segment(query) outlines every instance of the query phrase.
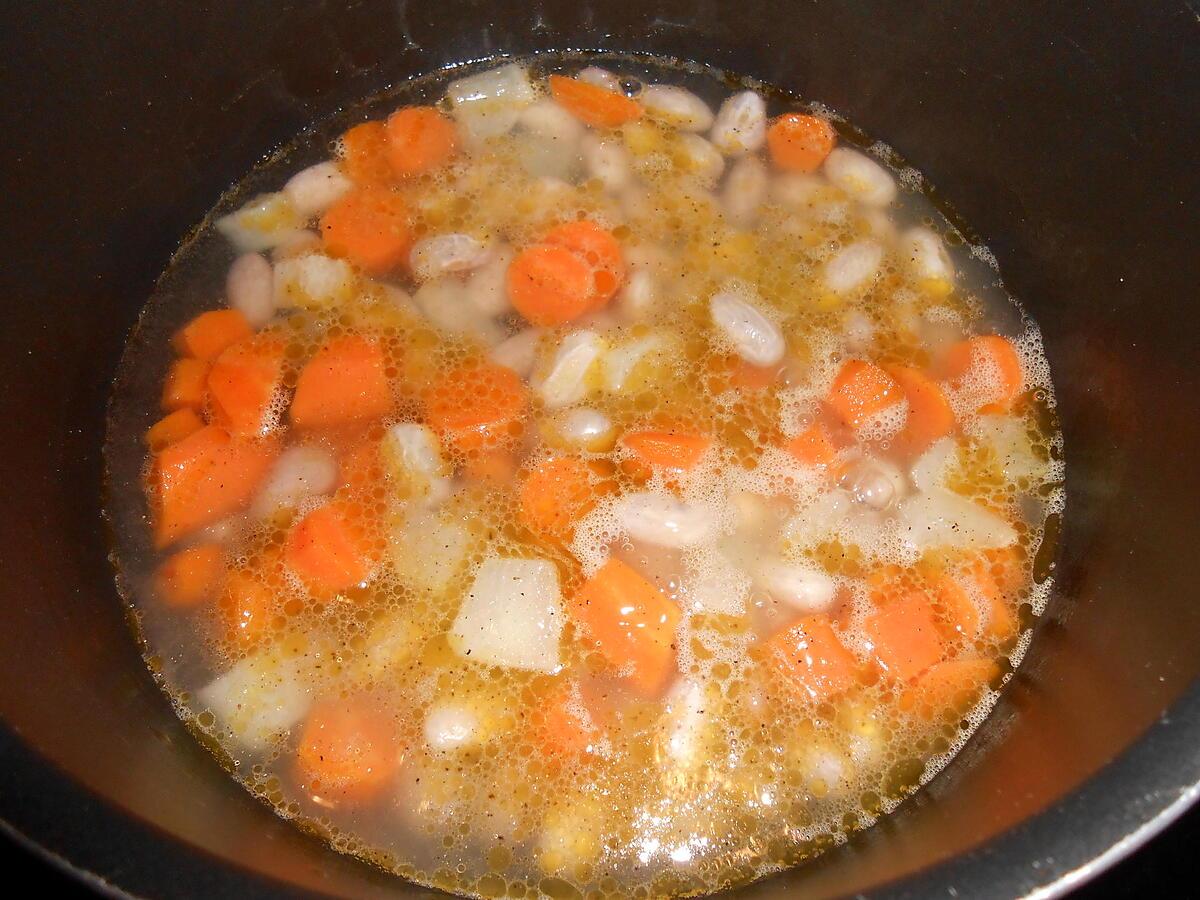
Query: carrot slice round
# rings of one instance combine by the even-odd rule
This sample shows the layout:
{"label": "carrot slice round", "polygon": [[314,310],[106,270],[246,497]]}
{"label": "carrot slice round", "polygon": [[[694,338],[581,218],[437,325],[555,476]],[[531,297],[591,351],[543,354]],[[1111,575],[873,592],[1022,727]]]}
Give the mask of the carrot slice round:
{"label": "carrot slice round", "polygon": [[789,171],[808,173],[815,171],[829,154],[836,143],[836,133],[828,121],[815,116],[798,113],[790,113],[778,116],[767,130],[767,143],[772,160],[779,168]]}
{"label": "carrot slice round", "polygon": [[389,116],[386,126],[388,142],[387,158],[393,173],[399,177],[407,177],[434,170],[449,161],[456,153],[458,140],[456,127],[452,121],[432,107],[424,106],[404,107]]}
{"label": "carrot slice round", "polygon": [[566,247],[538,244],[525,249],[510,263],[506,277],[508,294],[515,308],[532,324],[551,328],[572,321],[592,309],[595,277],[593,268],[581,257]]}
{"label": "carrot slice round", "polygon": [[405,262],[411,243],[408,210],[398,195],[384,188],[370,187],[351,191],[339,199],[321,218],[320,227],[326,247],[332,255],[344,257],[372,274],[385,274]]}

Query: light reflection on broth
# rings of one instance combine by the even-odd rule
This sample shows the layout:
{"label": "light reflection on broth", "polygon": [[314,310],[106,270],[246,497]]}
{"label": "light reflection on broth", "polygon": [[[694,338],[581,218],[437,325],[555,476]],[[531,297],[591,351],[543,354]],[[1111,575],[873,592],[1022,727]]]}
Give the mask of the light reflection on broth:
{"label": "light reflection on broth", "polygon": [[[1062,514],[1060,439],[1054,429],[1052,386],[1036,328],[996,284],[986,251],[968,246],[922,193],[914,171],[889,169],[890,150],[861,150],[827,110],[757,94],[701,71],[617,61],[484,69],[451,84],[435,108],[412,98],[376,102],[382,116],[343,134],[325,163],[311,149],[279,154],[247,177],[247,184],[179,254],[150,305],[125,374],[162,356],[163,323],[216,306],[217,293],[232,310],[192,321],[176,338],[163,409],[119,392],[113,430],[156,423],[142,475],[150,498],[152,534],[143,522],[117,521],[123,575],[155,674],[182,715],[239,779],[280,811],[330,842],[424,883],[467,894],[552,897],[705,893],[796,864],[865,827],[944,766],[989,708],[1027,642],[1028,616],[1040,612],[1049,583],[1030,574],[1049,516]],[[443,95],[434,81],[413,87],[427,103]],[[113,483],[116,493],[144,490],[135,477]]]}

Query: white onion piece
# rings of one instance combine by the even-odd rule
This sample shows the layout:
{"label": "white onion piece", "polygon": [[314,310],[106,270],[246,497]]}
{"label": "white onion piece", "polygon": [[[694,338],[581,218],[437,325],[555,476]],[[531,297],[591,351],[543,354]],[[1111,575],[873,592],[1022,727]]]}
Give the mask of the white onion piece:
{"label": "white onion piece", "polygon": [[502,316],[512,308],[512,303],[508,298],[508,264],[512,262],[514,254],[511,247],[502,246],[493,249],[487,260],[468,277],[466,286],[467,300],[478,310],[486,316]]}
{"label": "white onion piece", "polygon": [[545,139],[572,146],[578,143],[586,132],[586,128],[571,114],[551,100],[541,100],[522,110],[518,120],[519,124],[525,131]]}
{"label": "white onion piece", "polygon": [[682,151],[686,168],[704,182],[708,184],[714,184],[724,171],[725,158],[712,142],[697,134],[685,133],[679,136],[679,146]]}
{"label": "white onion piece", "polygon": [[942,240],[931,230],[920,225],[904,232],[901,238],[900,254],[913,272],[923,278],[950,281],[954,276],[954,270]]}
{"label": "white onion piece", "polygon": [[617,192],[629,185],[631,178],[631,162],[628,151],[619,141],[588,134],[582,140],[580,145],[586,171],[590,177],[598,179],[609,192]]}
{"label": "white onion piece", "polygon": [[767,127],[765,102],[757,93],[748,90],[732,95],[722,103],[715,117],[709,139],[725,155],[738,155],[759,150],[765,144]]}
{"label": "white onion piece", "polygon": [[423,281],[445,274],[470,270],[479,267],[489,259],[489,248],[475,237],[462,233],[448,233],[424,238],[415,242],[410,252],[410,266],[417,279]]}
{"label": "white onion piece", "polygon": [[275,263],[273,282],[275,304],[277,308],[330,309],[348,302],[353,296],[358,286],[358,280],[352,265],[345,260],[333,258],[320,253],[310,253],[305,255],[281,260]]}
{"label": "white onion piece", "polygon": [[238,743],[254,751],[262,751],[303,718],[312,703],[311,689],[297,663],[274,650],[267,650],[247,657],[197,692],[199,705],[212,711],[221,725],[228,729]]}
{"label": "white onion piece", "polygon": [[928,492],[934,489],[943,487],[947,474],[956,454],[957,446],[954,439],[950,437],[943,437],[931,445],[913,464],[910,471],[911,480],[918,491]]}
{"label": "white onion piece", "polygon": [[649,355],[661,349],[664,345],[663,338],[655,333],[627,341],[608,351],[603,360],[605,389],[616,394],[623,390],[637,365]]}
{"label": "white onion piece", "polygon": [[538,344],[544,333],[541,328],[529,328],[519,332],[504,340],[492,348],[489,356],[493,362],[511,369],[524,379],[527,379],[533,370],[536,361]]}
{"label": "white onion piece", "polygon": [[624,531],[635,539],[658,546],[679,549],[695,546],[709,540],[715,533],[715,521],[708,510],[659,494],[644,492],[625,495],[616,505],[617,519]]}
{"label": "white onion piece", "polygon": [[695,94],[679,86],[654,84],[644,88],[638,98],[645,109],[650,115],[666,122],[674,127],[687,132],[698,132],[707,130],[714,122],[714,114],[706,102]]}
{"label": "white onion piece", "polygon": [[836,293],[846,293],[864,285],[876,276],[883,258],[883,247],[873,240],[864,240],[846,246],[828,261],[824,269],[824,281],[827,288]]}
{"label": "white onion piece", "polygon": [[977,417],[968,423],[967,432],[974,439],[989,446],[1001,464],[1006,479],[1013,481],[1025,479],[1036,485],[1046,480],[1051,470],[1051,462],[1038,456],[1030,439],[1026,422],[1021,418],[1008,415],[989,414]]}
{"label": "white onion piece", "polygon": [[479,738],[480,724],[475,713],[463,705],[449,702],[437,703],[430,709],[423,726],[423,732],[426,742],[431,749],[437,752],[451,752],[477,743]]}
{"label": "white onion piece", "polygon": [[824,162],[824,170],[827,178],[835,185],[866,206],[882,207],[890,204],[896,199],[897,189],[893,176],[881,165],[862,153],[844,146],[834,147]]}
{"label": "white onion piece", "polygon": [[281,192],[259,195],[233,213],[222,217],[215,222],[217,230],[243,252],[255,252],[269,249],[287,239],[303,226],[303,222],[286,194]]}
{"label": "white onion piece", "polygon": [[537,96],[526,70],[517,64],[510,64],[452,81],[447,88],[447,97],[451,105],[451,113],[470,137],[481,140],[507,133],[515,126],[523,109],[535,102]]}
{"label": "white onion piece", "polygon": [[617,93],[623,93],[621,86],[620,78],[609,70],[595,66],[589,66],[577,73],[576,77],[579,81]]}
{"label": "white onion piece", "polygon": [[755,581],[776,600],[804,613],[815,613],[828,611],[833,604],[836,587],[832,577],[814,566],[771,560],[762,565],[756,573]]}
{"label": "white onion piece", "polygon": [[233,309],[240,311],[253,328],[262,328],[275,314],[274,271],[270,263],[258,253],[247,253],[238,257],[230,267],[226,281],[226,293],[228,305]]}
{"label": "white onion piece", "polygon": [[730,221],[739,228],[746,228],[752,225],[757,217],[758,210],[767,197],[770,178],[766,164],[758,156],[746,156],[736,162],[729,173],[721,192],[722,204]]}
{"label": "white onion piece", "polygon": [[443,593],[465,567],[478,542],[476,537],[464,523],[420,506],[413,506],[407,510],[403,519],[391,530],[389,550],[395,570],[402,575],[405,583],[417,589],[439,594]]}
{"label": "white onion piece", "polygon": [[440,443],[435,433],[426,425],[407,422],[393,425],[386,431],[380,445],[380,453],[386,472],[399,496],[405,499],[419,500],[429,505],[434,505],[445,500],[451,493],[450,471],[442,455]]}
{"label": "white onion piece", "polygon": [[353,182],[341,170],[337,163],[332,161],[326,161],[306,168],[290,178],[283,187],[283,192],[288,198],[299,217],[308,220],[321,215],[353,187]]}
{"label": "white onion piece", "polygon": [[481,664],[552,673],[560,668],[559,641],[565,619],[556,566],[547,560],[510,558],[491,556],[480,565],[462,603],[450,632],[452,646],[459,655]]}
{"label": "white onion piece", "polygon": [[768,366],[777,364],[782,360],[786,347],[780,327],[747,300],[742,291],[724,290],[713,295],[709,302],[710,313],[715,325],[743,359],[755,366]]}
{"label": "white onion piece", "polygon": [[535,389],[548,408],[561,408],[581,401],[589,393],[589,377],[593,367],[603,356],[605,349],[604,341],[593,331],[584,330],[574,332],[565,337],[556,352],[549,369]]}
{"label": "white onion piece", "polygon": [[338,467],[336,461],[328,451],[313,445],[299,445],[285,450],[275,462],[261,490],[251,505],[250,513],[253,518],[266,518],[274,514],[277,510],[295,507],[307,499],[330,493],[337,485]]}
{"label": "white onion piece", "polygon": [[1016,542],[1018,536],[1014,528],[1002,518],[970,500],[944,489],[936,488],[912,496],[901,502],[898,509],[898,519],[902,538],[906,544],[920,552],[933,547],[945,547],[979,549],[1006,547]]}
{"label": "white onion piece", "polygon": [[515,136],[518,161],[527,174],[538,179],[554,179],[565,187],[577,177],[582,164],[580,143],[564,141],[551,137],[546,137],[529,132]]}
{"label": "white onion piece", "polygon": [[616,308],[626,320],[637,321],[646,317],[652,309],[657,299],[657,280],[650,270],[642,268],[633,268],[616,298]]}

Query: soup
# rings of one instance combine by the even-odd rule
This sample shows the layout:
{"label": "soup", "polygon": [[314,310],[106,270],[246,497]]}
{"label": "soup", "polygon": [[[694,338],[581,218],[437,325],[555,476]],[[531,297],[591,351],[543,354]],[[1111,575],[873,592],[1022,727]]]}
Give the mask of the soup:
{"label": "soup", "polygon": [[585,896],[705,893],[760,877],[814,855],[877,819],[937,772],[983,717],[1020,656],[1046,592],[1051,526],[1061,511],[1063,472],[1049,374],[1035,325],[1003,294],[987,251],[970,245],[924,195],[922,178],[825,109],[707,72],[619,61],[608,68],[559,60],[552,66],[505,63],[377,101],[385,115],[333,123],[252,172],[179,253],[148,309],[114,398],[113,447],[144,441],[140,474],[112,480],[115,497],[144,491],[144,517],[116,517],[121,571],[151,667],[199,738],[255,793],[332,844],[419,882],[467,894]]}

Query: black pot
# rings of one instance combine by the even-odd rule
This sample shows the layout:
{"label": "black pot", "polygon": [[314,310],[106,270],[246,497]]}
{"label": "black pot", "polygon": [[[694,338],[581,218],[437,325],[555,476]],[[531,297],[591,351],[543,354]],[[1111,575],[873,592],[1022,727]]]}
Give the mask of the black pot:
{"label": "black pot", "polygon": [[0,518],[0,809],[11,830],[83,874],[131,894],[253,897],[316,891],[362,897],[418,891],[293,830],[236,786],[178,723],[140,660],[115,592],[99,510],[104,403],[125,337],[172,250],[225,187],[271,149],[343,105],[420,72],[494,54],[570,48],[647,51],[713,64],[821,99],[914,161],[998,255],[1007,284],[1041,322],[1060,398],[1068,461],[1068,500],[1055,597],[1024,665],[991,718],[952,765],[894,816],[812,865],[745,890],[746,895],[945,895],[1001,897],[1060,894],[1135,848],[1186,808],[1200,783],[1200,604],[1196,573],[1200,377],[1196,368],[1196,203],[1200,23],[1187,4],[927,4],[670,0],[656,4],[395,2],[285,4],[226,1],[206,4],[9,4],[3,12],[5,197],[0,268],[3,497]]}

